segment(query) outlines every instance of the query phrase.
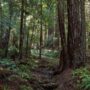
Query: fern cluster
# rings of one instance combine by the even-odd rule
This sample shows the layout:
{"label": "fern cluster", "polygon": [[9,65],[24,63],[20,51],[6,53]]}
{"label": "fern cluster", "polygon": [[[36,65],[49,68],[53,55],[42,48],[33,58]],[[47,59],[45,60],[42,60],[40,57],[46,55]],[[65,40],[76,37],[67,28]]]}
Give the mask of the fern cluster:
{"label": "fern cluster", "polygon": [[90,90],[90,72],[88,68],[82,68],[74,70],[73,74],[74,78],[77,78],[77,83],[80,89],[83,90]]}

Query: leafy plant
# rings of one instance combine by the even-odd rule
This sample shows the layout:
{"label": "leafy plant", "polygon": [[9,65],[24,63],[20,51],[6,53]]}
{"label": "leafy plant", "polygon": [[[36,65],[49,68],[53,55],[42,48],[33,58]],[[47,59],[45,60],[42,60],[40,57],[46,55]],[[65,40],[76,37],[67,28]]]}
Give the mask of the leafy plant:
{"label": "leafy plant", "polygon": [[85,89],[83,90],[90,90],[90,72],[88,68],[82,68],[74,70],[73,74],[74,78],[78,79],[77,80],[77,82],[78,86],[82,89],[81,90]]}
{"label": "leafy plant", "polygon": [[84,88],[86,90],[90,90],[90,75],[86,75],[82,80],[81,88]]}
{"label": "leafy plant", "polygon": [[30,79],[31,77],[31,73],[30,69],[28,65],[19,65],[19,67],[17,69],[18,75],[24,79]]}
{"label": "leafy plant", "polygon": [[55,58],[59,56],[59,52],[55,51],[47,51],[49,52],[44,52],[43,55],[46,55],[44,56]]}
{"label": "leafy plant", "polygon": [[[30,79],[31,77],[31,69],[35,67],[36,67],[36,65],[34,61],[32,60],[28,60],[27,64],[23,65],[25,64],[21,64],[19,65],[13,61],[14,60],[7,58],[3,58],[5,59],[0,59],[0,66],[1,66],[6,69],[14,71],[16,74],[17,72],[17,76],[18,74],[21,78],[26,79]],[[33,62],[32,63],[32,61],[33,61]]]}
{"label": "leafy plant", "polygon": [[18,51],[19,52],[18,48],[17,48],[14,46],[10,46],[8,50],[9,51],[9,55],[12,56],[13,55],[17,55]]}
{"label": "leafy plant", "polygon": [[0,56],[3,57],[5,53],[5,50],[0,48]]}
{"label": "leafy plant", "polygon": [[16,69],[16,65],[15,63],[12,59],[6,58],[2,58],[4,59],[0,59],[0,65],[4,68],[8,68],[6,69],[13,70],[15,67]]}
{"label": "leafy plant", "polygon": [[20,90],[33,90],[32,87],[24,85],[21,85],[20,88]]}
{"label": "leafy plant", "polygon": [[5,84],[3,88],[3,90],[9,90],[9,88],[7,84]]}

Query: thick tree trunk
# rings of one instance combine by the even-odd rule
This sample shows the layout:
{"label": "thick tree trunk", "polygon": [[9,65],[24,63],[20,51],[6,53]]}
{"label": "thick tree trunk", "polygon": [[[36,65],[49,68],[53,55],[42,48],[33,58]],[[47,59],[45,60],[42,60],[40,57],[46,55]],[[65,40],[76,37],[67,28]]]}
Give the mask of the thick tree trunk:
{"label": "thick tree trunk", "polygon": [[80,14],[81,14],[79,10],[80,10],[79,4],[79,0],[67,0],[68,12],[68,50],[70,62],[71,67],[76,68],[82,66],[84,63],[84,56],[82,56],[86,53],[82,51],[84,51],[84,48],[82,48],[84,45],[85,44],[81,45],[84,39],[83,40],[83,35],[81,35],[83,31],[83,29],[81,29],[82,21],[80,23]]}

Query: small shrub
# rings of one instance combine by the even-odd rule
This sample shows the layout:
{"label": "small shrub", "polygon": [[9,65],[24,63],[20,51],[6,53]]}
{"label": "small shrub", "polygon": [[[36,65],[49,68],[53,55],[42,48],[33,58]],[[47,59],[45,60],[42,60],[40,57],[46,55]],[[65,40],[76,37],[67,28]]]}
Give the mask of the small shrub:
{"label": "small shrub", "polygon": [[18,69],[17,67],[17,72],[20,77],[24,79],[30,79],[31,77],[31,73],[30,69],[28,65],[19,65]]}
{"label": "small shrub", "polygon": [[0,47],[0,57],[3,57],[5,53],[5,49],[1,49]]}
{"label": "small shrub", "polygon": [[43,55],[48,56],[46,57],[57,58],[59,56],[59,52],[55,51],[46,51],[48,52],[44,52]]}
{"label": "small shrub", "polygon": [[4,59],[0,59],[0,66],[4,67],[2,68],[8,68],[6,69],[13,70],[15,67],[16,69],[16,65],[15,62],[11,59],[7,58],[2,58]]}
{"label": "small shrub", "polygon": [[14,57],[15,59],[15,55],[16,57],[19,52],[18,48],[17,48],[14,46],[10,46],[8,50],[9,51],[9,55],[12,59]]}
{"label": "small shrub", "polygon": [[90,70],[89,72],[88,68],[82,68],[74,70],[73,74],[74,78],[77,78],[77,83],[81,90],[90,90]]}
{"label": "small shrub", "polygon": [[[34,62],[30,62],[31,61],[27,62],[28,63],[24,65],[22,64],[19,65],[15,63],[12,59],[6,58],[2,58],[4,59],[0,59],[0,67],[1,65],[3,69],[4,68],[8,70],[12,70],[13,72],[17,73],[17,75],[24,79],[30,79],[31,77],[31,69],[35,67],[34,64]],[[33,65],[31,64],[33,63]]]}
{"label": "small shrub", "polygon": [[33,90],[32,87],[24,85],[21,85],[20,88],[20,90]]}

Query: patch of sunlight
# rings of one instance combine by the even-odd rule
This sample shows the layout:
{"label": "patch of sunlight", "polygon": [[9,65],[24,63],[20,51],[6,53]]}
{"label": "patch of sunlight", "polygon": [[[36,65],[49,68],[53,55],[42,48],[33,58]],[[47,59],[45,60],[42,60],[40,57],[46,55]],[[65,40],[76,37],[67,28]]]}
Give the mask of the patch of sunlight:
{"label": "patch of sunlight", "polygon": [[1,5],[2,7],[8,3],[1,3]]}
{"label": "patch of sunlight", "polygon": [[35,59],[35,63],[38,63],[40,61],[36,60]]}
{"label": "patch of sunlight", "polygon": [[28,26],[30,22],[33,17],[34,16],[30,15],[28,17],[27,15],[26,22],[27,20],[26,25]]}
{"label": "patch of sunlight", "polygon": [[48,6],[45,4],[43,4],[43,8],[46,8]]}

